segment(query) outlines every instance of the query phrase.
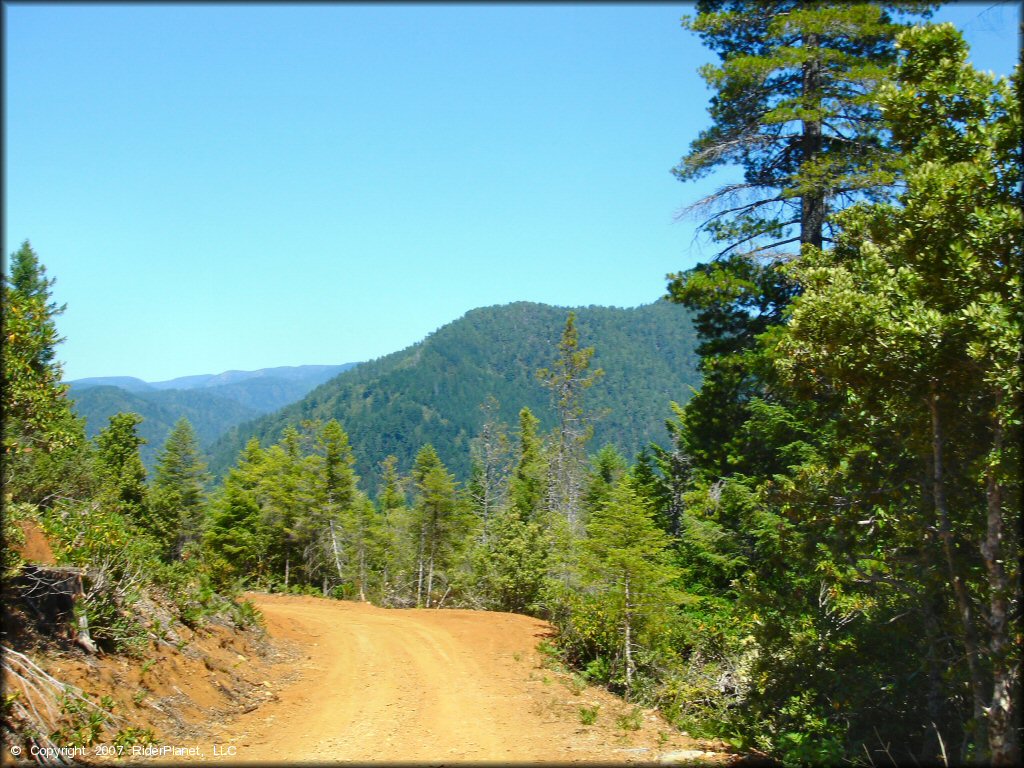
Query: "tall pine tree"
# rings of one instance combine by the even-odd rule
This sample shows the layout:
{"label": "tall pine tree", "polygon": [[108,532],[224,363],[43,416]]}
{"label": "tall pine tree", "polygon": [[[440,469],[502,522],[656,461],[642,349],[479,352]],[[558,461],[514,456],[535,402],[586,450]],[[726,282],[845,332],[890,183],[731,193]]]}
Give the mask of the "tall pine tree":
{"label": "tall pine tree", "polygon": [[189,543],[197,541],[201,538],[201,528],[205,515],[206,487],[210,479],[193,428],[187,418],[182,417],[173,427],[157,457],[150,503],[150,520],[159,532],[159,537],[165,546],[164,552],[167,558],[179,557]]}
{"label": "tall pine tree", "polygon": [[558,419],[553,439],[548,488],[548,507],[566,518],[572,530],[577,530],[580,526],[585,465],[585,448],[593,430],[590,417],[584,406],[584,394],[603,374],[602,369],[590,370],[590,362],[594,352],[594,347],[581,348],[575,314],[570,311],[558,347],[558,357],[552,369],[542,368],[536,374],[541,383],[550,390]]}
{"label": "tall pine tree", "polygon": [[49,503],[56,489],[72,494],[71,486],[80,485],[86,463],[81,454],[85,447],[83,424],[74,415],[66,395],[67,387],[61,383],[62,369],[56,358],[56,346],[62,341],[56,327],[56,319],[66,308],[52,299],[52,280],[29,243],[25,241],[10,259],[10,273],[4,275],[2,309],[3,331],[2,379],[3,457],[3,493],[15,501]]}

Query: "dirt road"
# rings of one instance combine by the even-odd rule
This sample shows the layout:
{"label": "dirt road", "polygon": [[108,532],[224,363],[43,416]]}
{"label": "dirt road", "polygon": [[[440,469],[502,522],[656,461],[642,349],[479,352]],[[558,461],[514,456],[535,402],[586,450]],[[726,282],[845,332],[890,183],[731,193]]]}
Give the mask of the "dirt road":
{"label": "dirt road", "polygon": [[[680,749],[696,757],[703,748],[674,732],[652,713],[644,712],[639,730],[631,730],[616,719],[634,709],[605,691],[573,684],[570,677],[545,667],[535,645],[550,631],[542,621],[518,615],[456,610],[386,610],[367,605],[306,597],[251,595],[266,618],[269,635],[297,655],[295,680],[280,690],[275,699],[227,724],[216,738],[220,754],[229,754],[231,762],[270,761],[277,763],[355,761],[454,763],[459,762],[653,762]],[[583,726],[580,709],[597,707],[597,722]],[[703,760],[726,763],[728,755],[705,753]]]}

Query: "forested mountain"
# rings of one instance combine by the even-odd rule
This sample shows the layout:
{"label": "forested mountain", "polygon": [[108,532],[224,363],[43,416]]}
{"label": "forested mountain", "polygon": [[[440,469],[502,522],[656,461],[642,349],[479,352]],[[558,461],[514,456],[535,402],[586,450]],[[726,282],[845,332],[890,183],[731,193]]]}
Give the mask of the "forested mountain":
{"label": "forested mountain", "polygon": [[216,374],[204,374],[180,377],[169,380],[149,383],[154,389],[192,389],[220,387],[245,383],[251,386],[259,382],[269,381],[292,384],[299,388],[315,386],[352,367],[356,363],[348,363],[339,365],[318,365],[284,366],[247,371],[231,370]]}
{"label": "forested mountain", "polygon": [[131,392],[115,386],[92,386],[85,389],[72,388],[69,394],[77,414],[85,418],[87,437],[93,438],[108,425],[109,418],[117,413],[134,412],[143,417],[137,432],[147,442],[140,447],[140,454],[146,467],[152,469],[158,451],[177,420],[184,416],[194,425],[198,439],[203,446],[209,446],[229,428],[239,423],[259,417],[260,412],[235,401],[208,392],[179,390]]}
{"label": "forested mountain", "polygon": [[[485,418],[480,406],[491,395],[499,402],[498,418],[513,425],[522,406],[529,406],[547,430],[555,423],[549,394],[536,379],[536,371],[552,362],[569,309],[533,303],[520,302],[473,310],[405,350],[363,364],[312,391],[309,395],[279,412],[233,429],[211,450],[211,468],[219,474],[236,459],[248,438],[255,436],[266,446],[279,439],[285,426],[311,419],[338,419],[349,434],[358,461],[356,471],[372,485],[381,460],[394,453],[402,469],[407,469],[420,445],[431,443],[450,470],[463,480],[469,473],[468,442],[476,436]],[[588,407],[599,416],[591,447],[611,443],[630,457],[651,441],[668,442],[664,425],[670,401],[685,402],[698,382],[695,332],[686,309],[661,301],[650,305],[628,309],[591,306],[576,310],[581,345],[596,347],[593,364],[606,372],[587,394]]]}
{"label": "forested mountain", "polygon": [[[354,599],[389,608],[465,608],[527,613],[552,622],[544,648],[583,681],[605,684],[638,708],[658,708],[673,726],[789,765],[1021,765],[1021,528],[1024,404],[1020,359],[1024,297],[1024,169],[1019,80],[976,71],[963,38],[951,24],[912,24],[914,7],[842,2],[700,0],[686,24],[720,59],[701,71],[712,91],[711,121],[675,169],[688,182],[722,165],[742,170],[744,181],[699,200],[692,208],[709,216],[700,227],[722,248],[711,260],[670,276],[668,301],[634,309],[563,308],[523,303],[474,310],[409,348],[342,373],[287,407],[233,428],[215,446],[213,467],[223,479],[213,490],[191,426],[182,418],[165,441],[148,478],[139,456],[138,416],[120,413],[89,442],[60,385],[53,283],[26,240],[3,279],[3,452],[4,536],[14,541],[18,519],[37,522],[52,540],[58,566],[82,571],[91,586],[76,595],[80,646],[140,657],[167,638],[168,622],[152,620],[152,596],[167,594],[179,622],[196,630],[206,614],[253,614],[232,597],[253,589]],[[48,696],[25,677],[20,696],[8,696],[0,731],[18,732],[25,749],[66,739],[55,713],[82,715],[59,680],[47,677]],[[4,551],[4,574],[27,619],[39,594],[13,551]],[[47,631],[58,649],[76,625],[63,618]],[[152,737],[129,727],[113,743]],[[217,394],[229,385],[162,394]],[[0,646],[22,641],[0,631]]]}
{"label": "forested mountain", "polygon": [[144,418],[137,431],[148,442],[140,448],[143,461],[151,469],[154,465],[157,451],[169,434],[173,425],[182,417],[188,418],[201,445],[208,448],[231,427],[273,411],[299,399],[313,388],[356,364],[348,363],[341,365],[315,365],[269,368],[252,371],[229,371],[219,374],[206,374],[182,377],[160,382],[147,382],[131,377],[97,377],[71,381],[69,394],[78,415],[86,418],[86,434],[91,438],[107,425],[111,416],[119,412],[135,412]]}
{"label": "forested mountain", "polygon": [[135,377],[125,376],[106,376],[102,377],[90,377],[67,382],[72,389],[80,390],[92,387],[109,386],[132,392],[153,390],[153,385]]}

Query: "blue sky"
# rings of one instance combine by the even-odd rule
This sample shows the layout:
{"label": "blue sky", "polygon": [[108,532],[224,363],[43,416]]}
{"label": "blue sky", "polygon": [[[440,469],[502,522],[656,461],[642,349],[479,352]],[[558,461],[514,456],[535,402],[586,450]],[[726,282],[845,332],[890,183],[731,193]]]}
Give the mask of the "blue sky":
{"label": "blue sky", "polygon": [[[596,304],[634,307],[664,293],[664,275],[710,257],[711,249],[694,240],[692,222],[674,222],[674,214],[709,188],[678,183],[669,171],[707,121],[708,92],[695,70],[712,57],[679,23],[687,4],[625,5],[78,5],[5,3],[4,254],[28,238],[56,281],[55,298],[69,306],[59,321],[65,376],[133,375],[149,381],[233,369],[366,360],[403,348],[474,307],[525,300],[569,306]],[[960,3],[939,13],[966,31],[976,66],[1008,74],[1017,51],[1015,3]]]}

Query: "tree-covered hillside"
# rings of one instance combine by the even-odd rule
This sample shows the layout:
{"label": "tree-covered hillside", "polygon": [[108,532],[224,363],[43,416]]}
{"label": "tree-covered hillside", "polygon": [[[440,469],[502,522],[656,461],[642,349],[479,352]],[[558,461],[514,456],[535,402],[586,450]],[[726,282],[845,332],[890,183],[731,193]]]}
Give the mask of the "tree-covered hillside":
{"label": "tree-covered hillside", "polygon": [[110,417],[116,414],[131,412],[139,414],[143,419],[138,428],[138,433],[146,442],[139,449],[145,467],[155,467],[156,454],[178,419],[184,416],[194,425],[200,445],[209,446],[230,427],[259,416],[260,412],[250,407],[206,391],[174,390],[138,392],[130,392],[115,386],[94,386],[83,389],[72,388],[69,394],[75,412],[86,420],[86,436],[92,439],[109,424]]}
{"label": "tree-covered hillside", "polygon": [[174,424],[183,417],[192,423],[201,447],[208,448],[231,427],[274,411],[301,398],[313,388],[356,364],[348,363],[334,366],[315,365],[270,368],[253,371],[238,371],[182,377],[162,382],[146,382],[128,377],[102,377],[69,382],[69,396],[74,402],[75,413],[86,420],[86,434],[91,439],[108,425],[110,417],[120,412],[135,412],[144,418],[138,429],[140,436],[146,440],[140,451],[145,467],[152,469],[155,465],[157,450],[167,438]]}
{"label": "tree-covered hillside", "polygon": [[[255,436],[266,446],[278,440],[285,426],[312,419],[338,419],[348,432],[358,461],[357,472],[373,486],[380,461],[394,453],[402,470],[409,467],[419,446],[429,442],[457,476],[465,479],[469,471],[468,443],[476,436],[485,418],[480,406],[491,395],[499,402],[498,418],[513,425],[522,406],[529,406],[547,430],[555,422],[549,394],[536,379],[536,371],[551,361],[569,309],[523,302],[473,310],[410,348],[363,364],[316,389],[302,400],[274,414],[231,430],[212,450],[211,468],[219,474],[235,460],[249,438]],[[698,382],[695,333],[688,312],[682,307],[660,302],[629,309],[590,306],[576,310],[581,345],[596,347],[593,364],[607,372],[588,393],[588,405],[602,417],[596,423],[593,445],[611,443],[630,456],[652,441],[668,442],[664,425],[670,401],[685,402]]]}

